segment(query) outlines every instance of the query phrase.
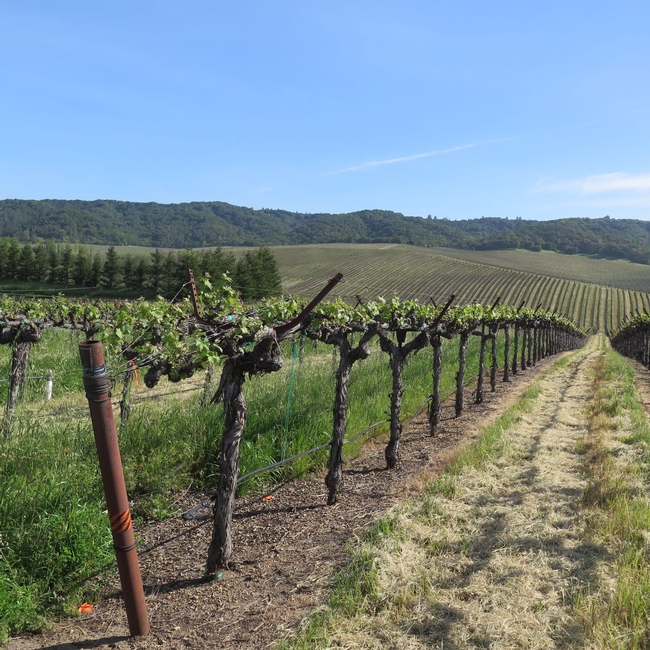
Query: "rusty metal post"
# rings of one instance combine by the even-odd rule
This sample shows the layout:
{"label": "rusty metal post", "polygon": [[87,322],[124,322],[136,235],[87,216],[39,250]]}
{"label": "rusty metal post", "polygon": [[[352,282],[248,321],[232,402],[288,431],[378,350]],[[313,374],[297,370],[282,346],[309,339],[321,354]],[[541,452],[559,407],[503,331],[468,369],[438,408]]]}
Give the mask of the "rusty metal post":
{"label": "rusty metal post", "polygon": [[132,636],[143,636],[149,633],[149,623],[130,512],[116,430],[109,393],[109,377],[105,367],[102,343],[98,341],[86,341],[79,344],[79,348],[83,372],[83,380],[91,416],[110,522],[117,562],[130,632]]}

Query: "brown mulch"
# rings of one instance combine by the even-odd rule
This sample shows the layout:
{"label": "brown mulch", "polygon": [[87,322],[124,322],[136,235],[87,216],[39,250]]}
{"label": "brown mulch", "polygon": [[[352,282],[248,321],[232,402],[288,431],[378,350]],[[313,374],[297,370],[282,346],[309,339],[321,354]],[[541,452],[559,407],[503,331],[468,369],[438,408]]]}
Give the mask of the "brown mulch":
{"label": "brown mulch", "polygon": [[[420,492],[424,480],[438,475],[456,452],[521,394],[532,379],[554,361],[553,357],[516,376],[512,384],[497,383],[497,391],[491,394],[488,383],[484,404],[473,405],[473,388],[466,389],[466,409],[462,417],[455,420],[451,399],[443,406],[443,421],[435,438],[429,437],[425,413],[403,430],[400,465],[393,471],[385,470],[384,440],[369,440],[357,457],[348,461],[344,468],[344,485],[337,505],[327,507],[324,471],[305,479],[288,482],[273,488],[272,499],[262,500],[263,495],[237,500],[233,525],[234,548],[233,567],[217,580],[206,583],[202,578],[211,531],[210,509],[203,510],[195,520],[187,521],[177,518],[137,528],[140,560],[152,630],[147,638],[130,639],[116,572],[105,578],[105,598],[95,604],[92,612],[57,623],[47,633],[10,639],[7,650],[106,648],[149,650],[156,648],[205,648],[236,649],[269,648],[297,627],[302,619],[323,603],[332,574],[345,560],[345,545],[391,507]],[[186,494],[179,505],[187,510],[205,498],[204,494]]]}

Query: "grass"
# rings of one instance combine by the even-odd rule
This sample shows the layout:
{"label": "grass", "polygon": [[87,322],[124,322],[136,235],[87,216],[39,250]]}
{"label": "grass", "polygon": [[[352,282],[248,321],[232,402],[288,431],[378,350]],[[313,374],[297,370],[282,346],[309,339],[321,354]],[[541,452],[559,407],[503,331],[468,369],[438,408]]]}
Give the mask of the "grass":
{"label": "grass", "polygon": [[[13,438],[0,441],[0,635],[42,628],[52,616],[73,611],[83,599],[92,599],[94,586],[85,579],[114,562],[95,449],[80,378],[76,337],[62,331],[47,330],[42,342],[32,348],[28,375],[40,375],[47,369],[55,370],[54,399],[43,403],[44,380],[29,381],[16,414]],[[131,416],[119,433],[125,476],[137,524],[179,514],[174,502],[179,493],[193,486],[208,490],[216,486],[223,407],[200,407],[202,375],[176,387],[165,380],[156,389],[133,392]],[[283,350],[285,365],[282,371],[245,382],[244,389],[248,407],[248,419],[241,447],[242,474],[330,440],[335,364],[331,347],[320,343],[317,351],[309,340],[304,361],[295,360],[292,392],[287,431],[285,426],[292,361],[291,341],[286,341]],[[350,435],[387,416],[391,383],[387,357],[374,344],[371,358],[355,365],[351,375],[348,431]],[[428,348],[410,356],[405,369],[404,418],[415,411],[431,392],[432,349]],[[323,464],[327,449],[287,466],[255,477],[241,486],[241,493],[259,490],[284,478],[301,475]],[[442,391],[453,388],[457,364],[457,340],[444,343]],[[468,356],[467,377],[477,374],[479,338],[472,336]],[[4,345],[0,350],[0,372],[8,374],[11,351]],[[180,395],[140,401],[144,396],[177,390]],[[363,439],[346,447],[346,455],[355,454]],[[119,381],[113,390],[114,400],[120,397]],[[192,393],[180,393],[189,385],[198,388]],[[387,424],[373,432],[385,436]]]}
{"label": "grass", "polygon": [[[47,328],[43,334],[43,340],[32,347],[27,373],[28,377],[35,377],[26,381],[22,390],[22,402],[40,402],[44,399],[45,391],[45,374],[49,371],[54,372],[53,385],[53,398],[59,398],[71,393],[79,393],[81,382],[81,370],[77,345],[83,335],[79,332],[69,331],[53,328]],[[5,345],[0,348],[0,380],[6,380],[9,376],[11,371],[11,346]],[[3,381],[0,384],[0,404],[6,404],[9,382]]]}
{"label": "grass", "polygon": [[588,410],[589,434],[578,449],[585,454],[585,468],[589,481],[581,500],[590,513],[586,533],[591,541],[605,546],[615,559],[608,584],[606,580],[590,593],[579,593],[573,607],[599,648],[642,650],[650,645],[650,497],[648,481],[650,477],[650,429],[646,415],[635,388],[636,373],[632,364],[612,350],[603,350],[596,366],[593,379],[594,399]]}

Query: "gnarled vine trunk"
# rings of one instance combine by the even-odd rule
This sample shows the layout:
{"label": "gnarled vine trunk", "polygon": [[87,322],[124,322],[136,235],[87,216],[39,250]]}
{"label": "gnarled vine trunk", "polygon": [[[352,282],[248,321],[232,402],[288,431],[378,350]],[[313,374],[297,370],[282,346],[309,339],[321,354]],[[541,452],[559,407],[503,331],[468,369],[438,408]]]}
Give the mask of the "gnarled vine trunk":
{"label": "gnarled vine trunk", "polygon": [[505,325],[504,330],[505,335],[504,350],[504,367],[503,382],[510,382],[510,353],[511,331],[509,325]]}
{"label": "gnarled vine trunk", "polygon": [[442,368],[442,343],[440,335],[437,334],[431,337],[431,344],[433,348],[433,388],[431,405],[429,413],[429,417],[430,435],[435,435],[436,429],[441,419],[442,405],[440,387]]}
{"label": "gnarled vine trunk", "polygon": [[529,333],[529,328],[527,325],[522,327],[522,340],[521,363],[521,370],[526,370],[527,366],[526,359],[526,350],[529,339],[528,335]]}
{"label": "gnarled vine trunk", "polygon": [[31,346],[42,338],[42,328],[33,324],[14,326],[1,330],[0,339],[3,344],[12,343],[12,362],[7,403],[2,428],[5,437],[10,437],[12,433],[13,420],[15,411],[26,376]]}
{"label": "gnarled vine trunk", "polygon": [[475,402],[477,404],[482,403],[484,398],[484,391],[485,359],[486,346],[489,336],[482,333],[480,336],[479,369],[477,383]]}
{"label": "gnarled vine trunk", "polygon": [[121,424],[127,423],[130,413],[130,397],[132,385],[134,378],[134,369],[129,363],[125,372],[121,399],[119,404],[120,408],[120,420]]}
{"label": "gnarled vine trunk", "polygon": [[385,451],[386,466],[390,469],[395,467],[399,458],[399,448],[402,430],[402,425],[400,421],[403,390],[403,369],[404,363],[409,354],[426,346],[429,341],[429,335],[427,331],[422,332],[406,345],[393,343],[384,331],[378,330],[381,349],[389,354],[392,379],[390,426],[390,439]]}
{"label": "gnarled vine trunk", "polygon": [[491,366],[490,377],[491,393],[496,391],[497,374],[498,368],[497,349],[498,325],[497,325],[490,328],[491,357]]}
{"label": "gnarled vine trunk", "polygon": [[519,348],[520,336],[521,329],[519,325],[515,324],[514,329],[514,344],[513,349],[512,372],[513,376],[518,374],[519,357],[518,359],[519,352]]}
{"label": "gnarled vine trunk", "polygon": [[246,419],[246,404],[242,389],[246,373],[250,376],[279,370],[283,366],[278,342],[274,335],[268,335],[260,340],[250,352],[244,353],[233,352],[225,362],[218,389],[212,401],[217,402],[223,400],[225,413],[224,428],[219,457],[220,473],[216,499],[214,507],[214,519],[212,539],[209,547],[206,568],[206,577],[214,576],[218,570],[227,566],[232,554],[232,538],[231,525],[239,471],[240,445]]}
{"label": "gnarled vine trunk", "polygon": [[457,418],[461,416],[464,406],[464,383],[466,364],[466,357],[469,334],[469,332],[461,332],[459,339],[459,367],[456,378],[455,414]]}
{"label": "gnarled vine trunk", "polygon": [[12,349],[12,361],[8,395],[4,421],[3,424],[3,432],[6,437],[10,437],[12,433],[13,420],[20,392],[24,384],[31,346],[31,342],[24,341],[14,342]]}
{"label": "gnarled vine trunk", "polygon": [[337,496],[343,482],[342,467],[342,453],[347,424],[348,394],[350,375],[353,364],[358,360],[366,359],[370,354],[369,342],[377,331],[373,328],[365,332],[358,346],[352,348],[347,337],[349,332],[342,330],[326,332],[322,339],[326,343],[334,345],[339,351],[339,362],[336,374],[336,390],[333,413],[333,431],[330,454],[328,474],[325,479],[325,483],[328,488],[328,505],[334,505],[337,501]]}

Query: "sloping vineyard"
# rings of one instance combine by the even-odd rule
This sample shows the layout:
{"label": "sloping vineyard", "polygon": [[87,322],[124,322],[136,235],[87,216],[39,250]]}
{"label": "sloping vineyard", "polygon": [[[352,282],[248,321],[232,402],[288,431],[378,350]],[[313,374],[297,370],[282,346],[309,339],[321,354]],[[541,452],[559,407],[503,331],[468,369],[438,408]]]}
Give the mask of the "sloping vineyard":
{"label": "sloping vineyard", "polygon": [[548,252],[549,251],[536,252],[520,250],[489,250],[479,251],[444,248],[432,248],[431,252],[447,257],[492,267],[514,270],[526,269],[530,273],[546,275],[579,282],[591,283],[645,293],[650,292],[650,266],[626,261],[587,257],[583,255],[571,255]]}
{"label": "sloping vineyard", "polygon": [[[498,296],[505,304],[519,304],[524,299],[530,304],[538,304],[570,319],[583,328],[611,331],[626,319],[650,308],[650,267],[611,262],[619,275],[608,280],[600,271],[589,283],[570,278],[589,278],[591,260],[581,260],[582,267],[563,269],[562,265],[570,256],[520,253],[522,271],[475,262],[479,252],[467,252],[472,259],[458,259],[414,247],[379,245],[358,246],[330,245],[331,246],[279,247],[273,249],[279,264],[286,291],[299,295],[311,292],[330,276],[334,264],[346,268],[346,281],[335,290],[340,297],[351,301],[358,294],[370,299],[394,294],[403,299],[425,300],[454,292],[459,304],[492,303]],[[533,262],[540,255],[545,260],[549,257],[556,265],[549,263],[541,266],[542,274]],[[603,280],[603,286],[595,283],[596,278]]]}

